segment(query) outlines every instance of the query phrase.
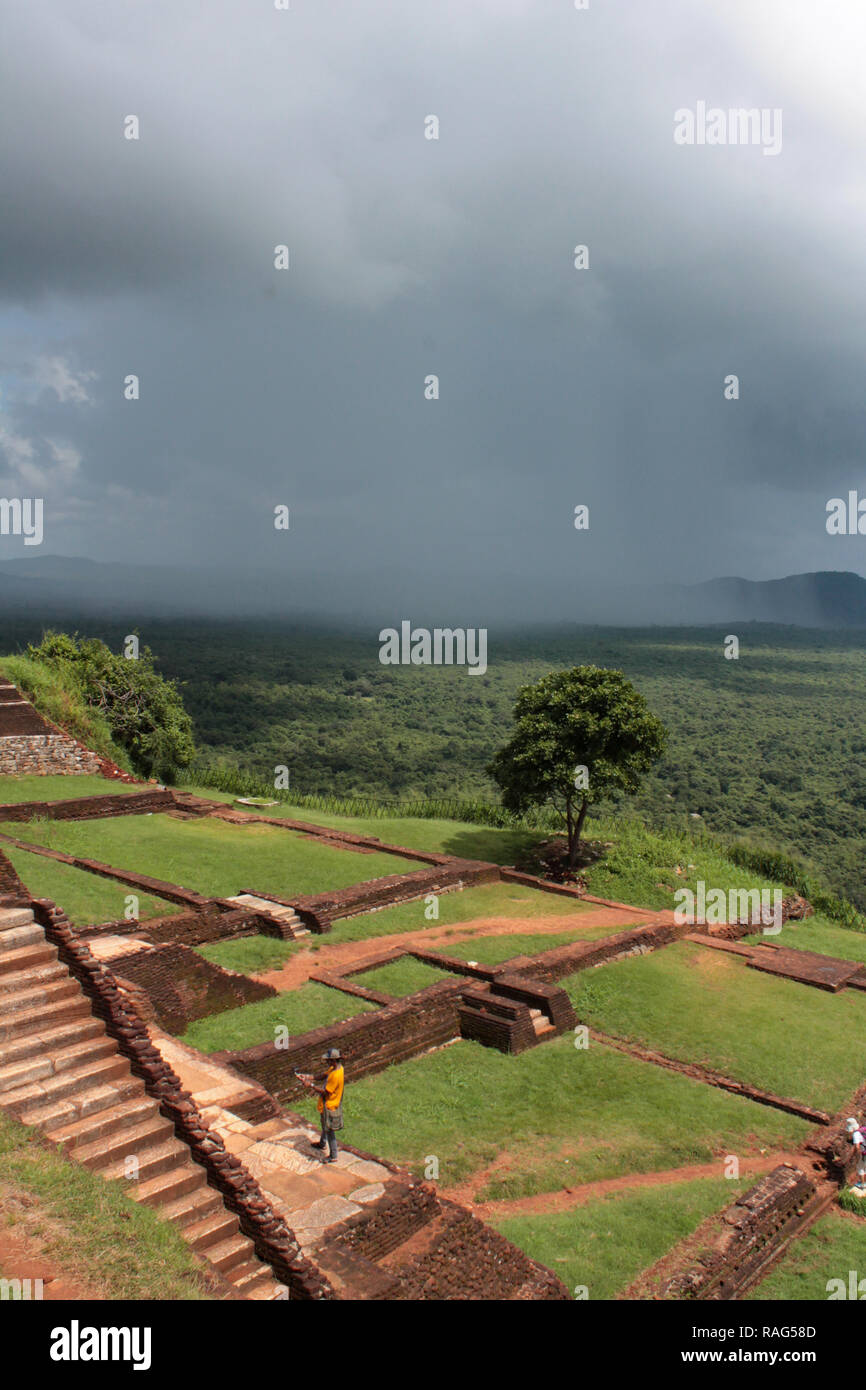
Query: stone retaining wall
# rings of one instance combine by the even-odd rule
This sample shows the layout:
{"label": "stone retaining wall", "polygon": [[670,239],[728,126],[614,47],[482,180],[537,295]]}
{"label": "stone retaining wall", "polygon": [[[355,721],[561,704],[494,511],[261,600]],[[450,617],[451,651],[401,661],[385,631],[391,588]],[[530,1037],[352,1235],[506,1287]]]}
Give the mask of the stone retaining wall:
{"label": "stone retaining wall", "polygon": [[65,735],[58,733],[8,734],[0,738],[0,776],[17,776],[66,774],[71,775],[97,774],[101,773],[101,761],[99,757]]}

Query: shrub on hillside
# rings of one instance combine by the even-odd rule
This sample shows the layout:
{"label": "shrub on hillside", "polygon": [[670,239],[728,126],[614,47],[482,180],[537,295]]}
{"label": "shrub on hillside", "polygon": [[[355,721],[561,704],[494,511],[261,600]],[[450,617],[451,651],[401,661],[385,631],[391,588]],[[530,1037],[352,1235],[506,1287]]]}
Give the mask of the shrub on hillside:
{"label": "shrub on hillside", "polygon": [[86,705],[97,712],[107,725],[114,740],[126,750],[136,771],[144,775],[168,779],[175,768],[188,766],[195,753],[192,722],[184,708],[176,682],[164,679],[155,669],[153,653],[143,646],[135,659],[115,653],[100,639],[87,639],[49,631],[38,646],[28,646],[28,658],[65,674],[79,690]]}

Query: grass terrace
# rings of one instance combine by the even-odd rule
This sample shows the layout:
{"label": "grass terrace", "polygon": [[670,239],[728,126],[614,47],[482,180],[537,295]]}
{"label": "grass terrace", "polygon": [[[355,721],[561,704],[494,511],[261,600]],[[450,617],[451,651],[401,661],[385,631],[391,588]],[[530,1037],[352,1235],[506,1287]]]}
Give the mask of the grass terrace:
{"label": "grass terrace", "polygon": [[750,943],[770,942],[792,949],[809,951],[866,964],[866,934],[833,923],[818,913],[802,921],[785,923],[779,933],[769,936],[757,933],[744,939]]}
{"label": "grass terrace", "polygon": [[244,888],[280,894],[300,895],[347,886],[381,876],[414,871],[418,863],[383,854],[360,855],[337,849],[283,829],[259,825],[241,827],[217,820],[181,820],[161,814],[70,822],[31,821],[16,827],[14,834],[19,838],[182,886],[208,896],[231,896]]}
{"label": "grass terrace", "polygon": [[[51,899],[63,908],[72,923],[79,927],[118,920],[124,917],[127,897],[132,891],[127,885],[57,862],[36,854],[2,845],[3,851],[32,895]],[[139,893],[139,919],[167,916],[182,912],[180,905]]]}
{"label": "grass terrace", "polygon": [[447,972],[435,968],[425,963],[407,956],[401,959],[351,977],[352,983],[398,997],[407,996],[449,977]]}
{"label": "grass terrace", "polygon": [[227,1050],[240,1050],[274,1040],[276,1028],[284,1027],[294,1036],[371,1011],[377,1007],[364,1000],[310,981],[294,991],[246,1005],[195,1021],[182,1036],[181,1041],[207,1054]]}
{"label": "grass terrace", "polygon": [[30,801],[53,802],[102,795],[131,795],[150,789],[147,783],[139,784],[130,784],[99,776],[80,774],[82,775],[10,776],[0,776],[0,804],[17,804]]}
{"label": "grass terrace", "polygon": [[812,1127],[807,1122],[628,1057],[599,1044],[577,1051],[569,1034],[512,1057],[467,1041],[408,1061],[376,1075],[348,1082],[346,1109],[353,1144],[422,1171],[427,1154],[439,1157],[441,1186],[446,1189],[470,1179],[476,1180],[475,1200],[509,1199],[554,1191],[565,1185],[706,1162],[724,1153],[741,1153],[799,1144]]}
{"label": "grass terrace", "polygon": [[656,952],[574,975],[561,982],[570,994],[580,1021],[683,1061],[701,1063],[748,1084],[833,1112],[862,1084],[863,1060],[853,1041],[866,1028],[866,998],[848,991],[837,995],[751,970],[741,958],[682,941]]}
{"label": "grass terrace", "polygon": [[572,1291],[583,1285],[590,1301],[609,1300],[618,1297],[644,1269],[658,1261],[677,1243],[692,1234],[702,1221],[735,1199],[748,1182],[720,1179],[703,1179],[623,1192],[598,1198],[568,1211],[494,1218],[489,1222],[530,1257],[553,1270]]}

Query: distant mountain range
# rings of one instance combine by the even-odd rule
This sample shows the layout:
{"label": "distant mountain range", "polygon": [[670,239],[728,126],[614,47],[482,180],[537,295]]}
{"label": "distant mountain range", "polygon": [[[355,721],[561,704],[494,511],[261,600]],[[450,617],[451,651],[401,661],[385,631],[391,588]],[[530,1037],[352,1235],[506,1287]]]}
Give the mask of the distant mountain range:
{"label": "distant mountain range", "polygon": [[[315,598],[299,604],[294,582],[271,573],[105,563],[79,558],[42,555],[0,562],[0,613],[58,620],[64,617],[128,618],[132,626],[143,618],[196,616],[228,619],[278,615],[291,619],[315,617]],[[585,605],[579,614],[558,613],[549,604],[545,624],[560,621],[629,625],[707,625],[758,622],[817,628],[866,628],[866,579],[853,572],[821,571],[759,582],[730,576],[692,585],[650,585],[609,591],[600,585],[593,602]],[[319,605],[320,614],[338,622],[344,615],[331,595],[326,616],[324,603]],[[363,576],[358,577],[358,591],[363,592]]]}

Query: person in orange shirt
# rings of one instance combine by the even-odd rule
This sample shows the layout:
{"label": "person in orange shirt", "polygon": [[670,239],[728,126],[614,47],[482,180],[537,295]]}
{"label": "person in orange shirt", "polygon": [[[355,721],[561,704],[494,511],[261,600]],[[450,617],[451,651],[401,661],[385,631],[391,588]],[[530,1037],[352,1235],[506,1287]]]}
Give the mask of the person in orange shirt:
{"label": "person in orange shirt", "polygon": [[345,1080],[340,1050],[332,1047],[322,1058],[330,1064],[323,1086],[313,1086],[319,1097],[318,1104],[321,1126],[321,1141],[312,1146],[321,1151],[329,1150],[325,1162],[332,1163],[336,1161],[338,1152],[335,1132],[343,1127],[342,1102]]}

